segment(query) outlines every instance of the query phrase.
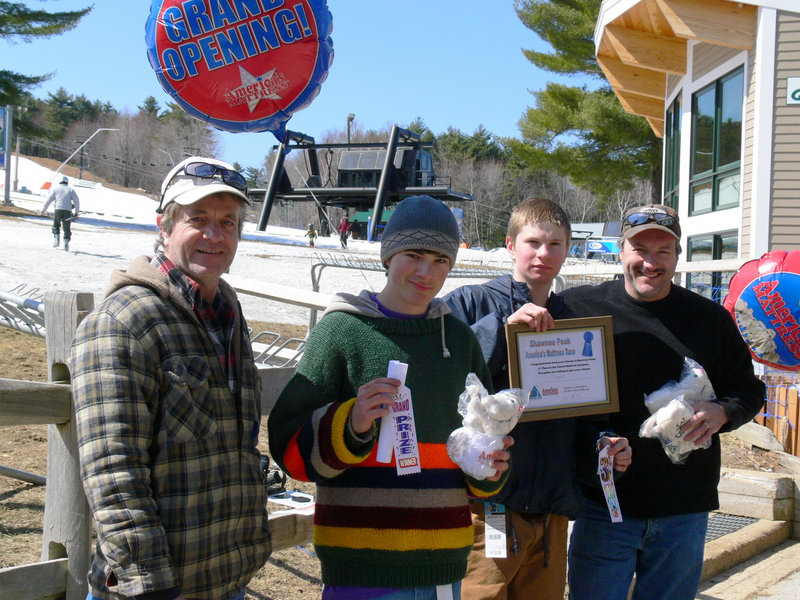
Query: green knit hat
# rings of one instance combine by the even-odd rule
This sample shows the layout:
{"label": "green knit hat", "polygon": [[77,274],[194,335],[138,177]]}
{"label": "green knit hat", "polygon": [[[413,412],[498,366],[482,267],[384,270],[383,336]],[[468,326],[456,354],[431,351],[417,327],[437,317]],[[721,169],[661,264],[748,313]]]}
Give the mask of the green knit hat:
{"label": "green knit hat", "polygon": [[422,249],[443,254],[450,258],[451,265],[455,264],[460,238],[458,224],[450,209],[442,202],[426,195],[407,197],[397,205],[381,237],[380,259],[384,266],[389,258],[395,254],[408,249]]}

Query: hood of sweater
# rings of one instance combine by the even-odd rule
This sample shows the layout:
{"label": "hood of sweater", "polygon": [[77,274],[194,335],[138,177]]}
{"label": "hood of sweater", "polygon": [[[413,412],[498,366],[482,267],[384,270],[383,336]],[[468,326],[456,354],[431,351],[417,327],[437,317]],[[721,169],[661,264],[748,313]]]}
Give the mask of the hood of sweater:
{"label": "hood of sweater", "polygon": [[[113,270],[108,288],[105,293],[106,298],[123,287],[134,285],[147,287],[163,298],[169,300],[182,307],[191,313],[193,312],[178,288],[170,283],[166,276],[150,263],[151,257],[147,256],[138,256],[129,266],[126,270]],[[238,301],[235,291],[226,281],[219,280],[219,289],[228,305],[238,311]]]}
{"label": "hood of sweater", "polygon": [[[377,303],[371,296],[372,292],[368,290],[363,290],[357,295],[346,293],[339,293],[335,294],[322,316],[326,315],[332,312],[344,312],[368,318],[388,318],[380,309]],[[450,353],[446,346],[444,316],[452,311],[450,307],[439,298],[434,298],[429,306],[425,319],[440,319],[441,341],[444,358],[450,358]]]}
{"label": "hood of sweater", "polygon": [[[370,295],[375,293],[368,290],[363,290],[357,295],[346,293],[338,293],[334,295],[330,303],[324,312],[323,317],[328,313],[337,311],[349,313],[371,318],[387,318],[385,314],[381,312],[379,306]],[[439,298],[434,298],[429,306],[427,314],[424,318],[429,319],[439,318],[451,312],[451,308]]]}

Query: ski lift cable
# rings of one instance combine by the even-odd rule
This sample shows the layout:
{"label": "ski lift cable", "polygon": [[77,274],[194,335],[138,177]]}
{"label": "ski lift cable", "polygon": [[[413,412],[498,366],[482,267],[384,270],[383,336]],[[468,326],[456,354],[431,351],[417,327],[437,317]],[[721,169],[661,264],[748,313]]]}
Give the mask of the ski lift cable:
{"label": "ski lift cable", "polygon": [[[323,205],[319,201],[316,195],[309,188],[309,192],[318,208],[324,215],[329,224],[331,223],[330,216]],[[296,164],[293,164],[294,169],[296,170],[298,175],[302,178],[303,176]]]}

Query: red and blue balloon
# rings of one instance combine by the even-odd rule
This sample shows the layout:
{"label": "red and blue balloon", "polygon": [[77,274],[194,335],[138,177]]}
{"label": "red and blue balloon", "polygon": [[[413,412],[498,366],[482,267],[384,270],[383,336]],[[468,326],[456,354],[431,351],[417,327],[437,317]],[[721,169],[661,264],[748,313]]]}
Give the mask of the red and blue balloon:
{"label": "red and blue balloon", "polygon": [[765,254],[759,259],[746,262],[732,278],[729,284],[729,292],[724,301],[724,306],[732,315],[755,360],[775,368],[792,371],[800,370],[800,251],[784,251],[776,250]]}
{"label": "red and blue balloon", "polygon": [[157,0],[153,0],[145,31],[148,59],[165,91],[188,113],[220,129],[235,132],[271,131],[283,142],[287,122],[295,112],[307,106],[318,94],[333,60],[332,19],[325,0]]}

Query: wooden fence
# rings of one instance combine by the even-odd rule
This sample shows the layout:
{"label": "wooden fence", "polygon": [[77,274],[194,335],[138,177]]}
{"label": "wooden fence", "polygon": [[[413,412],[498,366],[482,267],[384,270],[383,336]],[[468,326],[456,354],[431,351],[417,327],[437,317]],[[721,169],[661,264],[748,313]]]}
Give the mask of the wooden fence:
{"label": "wooden fence", "polygon": [[766,400],[763,412],[756,417],[756,422],[765,426],[772,431],[784,447],[786,452],[800,457],[800,440],[798,434],[798,427],[800,423],[800,402],[798,398],[798,387],[800,387],[800,381],[794,376],[785,372],[767,370],[762,377],[767,386]]}
{"label": "wooden fence", "polygon": [[[0,378],[0,426],[48,424],[48,442],[45,509],[41,561],[37,563],[0,569],[0,597],[18,600],[44,600],[58,598],[69,600],[83,600],[88,592],[87,579],[91,554],[91,517],[79,476],[76,429],[72,410],[67,357],[76,328],[94,306],[93,294],[73,292],[50,292],[45,295],[46,340],[49,384]],[[274,551],[307,543],[311,540],[314,516],[289,513],[270,518]],[[259,370],[262,383],[262,409],[266,415],[294,369],[264,368]]]}

